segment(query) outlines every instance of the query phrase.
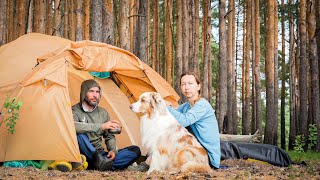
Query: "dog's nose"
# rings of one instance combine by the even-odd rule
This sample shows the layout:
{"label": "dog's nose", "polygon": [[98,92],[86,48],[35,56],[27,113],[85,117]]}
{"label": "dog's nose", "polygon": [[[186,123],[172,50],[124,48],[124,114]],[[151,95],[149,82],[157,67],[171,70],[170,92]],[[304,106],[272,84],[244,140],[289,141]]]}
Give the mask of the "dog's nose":
{"label": "dog's nose", "polygon": [[134,106],[130,105],[129,108],[132,109],[133,107]]}

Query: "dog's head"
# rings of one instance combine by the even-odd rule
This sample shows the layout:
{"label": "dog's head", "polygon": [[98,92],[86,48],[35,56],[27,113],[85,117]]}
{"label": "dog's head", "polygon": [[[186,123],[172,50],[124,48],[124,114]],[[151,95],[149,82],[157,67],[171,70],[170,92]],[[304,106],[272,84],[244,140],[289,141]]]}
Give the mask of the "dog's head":
{"label": "dog's head", "polygon": [[159,93],[153,92],[146,92],[142,94],[141,93],[139,100],[136,102],[130,105],[130,109],[135,113],[148,114],[150,117],[152,113],[158,113],[165,112],[166,108],[166,106],[165,102]]}

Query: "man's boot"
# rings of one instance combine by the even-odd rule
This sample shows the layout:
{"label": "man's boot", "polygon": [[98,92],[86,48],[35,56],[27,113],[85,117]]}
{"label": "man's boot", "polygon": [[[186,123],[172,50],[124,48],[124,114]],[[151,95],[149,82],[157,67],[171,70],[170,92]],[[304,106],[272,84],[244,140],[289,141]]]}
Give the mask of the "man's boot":
{"label": "man's boot", "polygon": [[92,160],[94,168],[95,168],[101,171],[108,171],[112,170],[113,161],[109,159],[106,158],[102,155],[96,151],[93,155],[92,158]]}

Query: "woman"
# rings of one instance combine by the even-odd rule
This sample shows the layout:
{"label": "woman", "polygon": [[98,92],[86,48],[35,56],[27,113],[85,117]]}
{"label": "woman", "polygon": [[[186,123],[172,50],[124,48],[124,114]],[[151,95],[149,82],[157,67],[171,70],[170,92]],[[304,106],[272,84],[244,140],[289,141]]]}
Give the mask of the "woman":
{"label": "woman", "polygon": [[167,105],[169,106],[168,109],[181,125],[187,128],[198,140],[201,144],[207,151],[211,167],[215,168],[219,168],[220,164],[220,141],[218,125],[213,109],[209,102],[203,98],[201,98],[201,85],[199,77],[193,72],[186,72],[181,75],[180,80],[180,87],[183,95],[187,98],[188,102],[181,105],[175,110],[168,102]]}
{"label": "woman", "polygon": [[[206,150],[208,154],[210,164],[209,165],[213,168],[218,169],[220,165],[220,139],[219,135],[218,124],[212,107],[208,101],[201,97],[201,85],[199,77],[193,72],[186,72],[181,75],[180,80],[180,87],[183,94],[189,101],[181,105],[176,109],[173,108],[169,102],[166,102],[169,110],[171,114],[175,117],[180,124],[185,127],[197,138],[200,143]],[[148,158],[146,162],[142,162],[139,166],[129,166],[127,170],[143,171],[147,171],[149,167],[150,159]]]}

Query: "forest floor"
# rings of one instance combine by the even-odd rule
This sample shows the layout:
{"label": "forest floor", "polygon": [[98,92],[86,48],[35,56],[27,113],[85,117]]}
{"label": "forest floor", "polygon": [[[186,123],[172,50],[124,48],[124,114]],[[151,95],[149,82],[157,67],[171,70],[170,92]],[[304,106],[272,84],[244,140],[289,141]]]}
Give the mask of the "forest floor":
{"label": "forest floor", "polygon": [[117,179],[121,180],[126,179],[138,180],[143,179],[205,179],[275,179],[320,179],[320,161],[310,161],[306,162],[306,165],[293,165],[289,167],[279,167],[261,163],[259,162],[252,162],[245,160],[226,160],[221,162],[221,165],[225,167],[210,173],[178,173],[162,172],[164,173],[155,172],[147,176],[146,173],[129,171],[107,172],[102,172],[90,170],[66,172],[62,172],[54,170],[48,171],[43,171],[32,167],[24,168],[14,168],[0,167],[0,180],[5,179],[57,179],[61,180],[70,179]]}

